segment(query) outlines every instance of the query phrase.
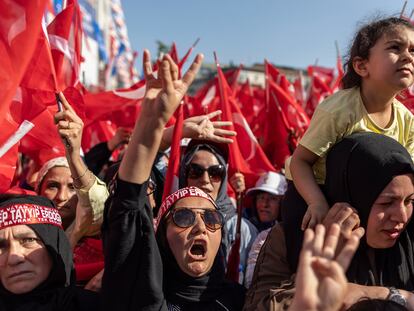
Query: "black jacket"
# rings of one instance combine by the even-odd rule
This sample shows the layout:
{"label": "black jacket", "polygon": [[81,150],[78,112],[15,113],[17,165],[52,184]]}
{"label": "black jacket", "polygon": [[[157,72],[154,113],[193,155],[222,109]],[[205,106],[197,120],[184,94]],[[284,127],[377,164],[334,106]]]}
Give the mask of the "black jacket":
{"label": "black jacket", "polygon": [[[201,286],[197,286],[203,281],[185,275],[177,269],[171,273],[164,273],[164,268],[177,266],[172,262],[164,262],[153,226],[152,210],[146,196],[147,182],[141,185],[129,183],[118,179],[113,196],[107,201],[103,231],[104,251],[106,259],[102,293],[104,302],[104,310],[135,310],[241,310],[244,302],[244,289],[237,284],[225,281],[222,277],[220,282],[216,282],[216,275],[210,278],[210,283],[205,283]],[[208,300],[204,299],[208,294]]]}

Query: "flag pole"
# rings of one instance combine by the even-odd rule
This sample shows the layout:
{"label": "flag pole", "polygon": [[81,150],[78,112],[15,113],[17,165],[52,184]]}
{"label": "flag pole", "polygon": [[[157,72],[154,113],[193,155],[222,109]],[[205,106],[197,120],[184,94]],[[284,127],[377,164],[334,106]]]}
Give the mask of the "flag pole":
{"label": "flag pole", "polygon": [[405,1],[402,9],[400,14],[400,18],[401,18],[405,15],[404,14],[407,4],[408,1]]}
{"label": "flag pole", "polygon": [[340,56],[339,46],[337,40],[335,40],[335,44],[337,56],[338,59]]}

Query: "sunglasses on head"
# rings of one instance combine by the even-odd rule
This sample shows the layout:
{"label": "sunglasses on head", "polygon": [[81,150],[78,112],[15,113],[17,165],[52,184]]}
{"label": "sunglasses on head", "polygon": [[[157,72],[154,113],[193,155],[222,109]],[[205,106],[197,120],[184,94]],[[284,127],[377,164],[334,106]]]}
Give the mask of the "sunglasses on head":
{"label": "sunglasses on head", "polygon": [[204,222],[205,226],[212,231],[215,231],[223,227],[224,219],[222,214],[216,210],[208,209],[203,209],[203,212],[198,211],[188,208],[177,208],[172,211],[172,219],[175,225],[181,228],[188,228],[192,226],[196,223],[196,217],[198,213],[201,214],[201,217]]}
{"label": "sunglasses on head", "polygon": [[205,168],[200,165],[194,163],[190,163],[187,168],[187,178],[193,179],[197,179],[203,176],[204,172],[208,171],[207,172],[211,180],[212,181],[216,182],[221,181],[224,175],[225,171],[225,167],[222,165],[216,165],[210,166],[207,168]]}

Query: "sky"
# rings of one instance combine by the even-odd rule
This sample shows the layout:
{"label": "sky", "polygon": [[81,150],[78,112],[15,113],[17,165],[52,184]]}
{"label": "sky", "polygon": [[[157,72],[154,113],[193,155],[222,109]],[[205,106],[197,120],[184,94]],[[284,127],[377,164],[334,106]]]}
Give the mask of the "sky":
{"label": "sky", "polygon": [[[404,5],[405,0],[151,0],[144,1],[136,0],[122,0],[131,46],[142,56],[143,49],[147,47],[154,56],[157,51],[157,39],[169,45],[174,41],[177,45],[181,57],[197,38],[201,39],[194,52],[204,53],[206,62],[213,62],[213,51],[217,52],[220,63],[225,64],[230,63],[247,65],[262,62],[265,58],[277,65],[304,68],[316,62],[321,66],[334,67],[336,60],[335,40],[337,41],[341,55],[345,55],[358,26],[378,16],[399,15]],[[409,15],[414,8],[414,0],[407,3],[404,15]],[[138,58],[138,68],[142,58]]]}

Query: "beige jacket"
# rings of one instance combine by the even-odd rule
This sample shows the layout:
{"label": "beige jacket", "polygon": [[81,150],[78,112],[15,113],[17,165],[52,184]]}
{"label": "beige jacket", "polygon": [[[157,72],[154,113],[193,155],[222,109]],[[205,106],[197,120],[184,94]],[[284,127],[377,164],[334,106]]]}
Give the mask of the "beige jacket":
{"label": "beige jacket", "polygon": [[285,236],[281,224],[276,224],[270,231],[257,259],[256,265],[251,285],[247,293],[243,311],[252,311],[254,310],[265,311],[287,310],[295,293],[294,282],[295,275],[291,273],[287,260]]}
{"label": "beige jacket", "polygon": [[75,221],[66,229],[66,234],[70,236],[75,226],[75,222],[79,222],[78,226],[83,227],[85,231],[84,232],[83,236],[92,236],[99,235],[103,219],[104,204],[109,195],[107,188],[105,183],[99,179],[100,178],[95,177],[95,181],[89,190],[79,189],[76,190],[78,198],[78,203]]}

